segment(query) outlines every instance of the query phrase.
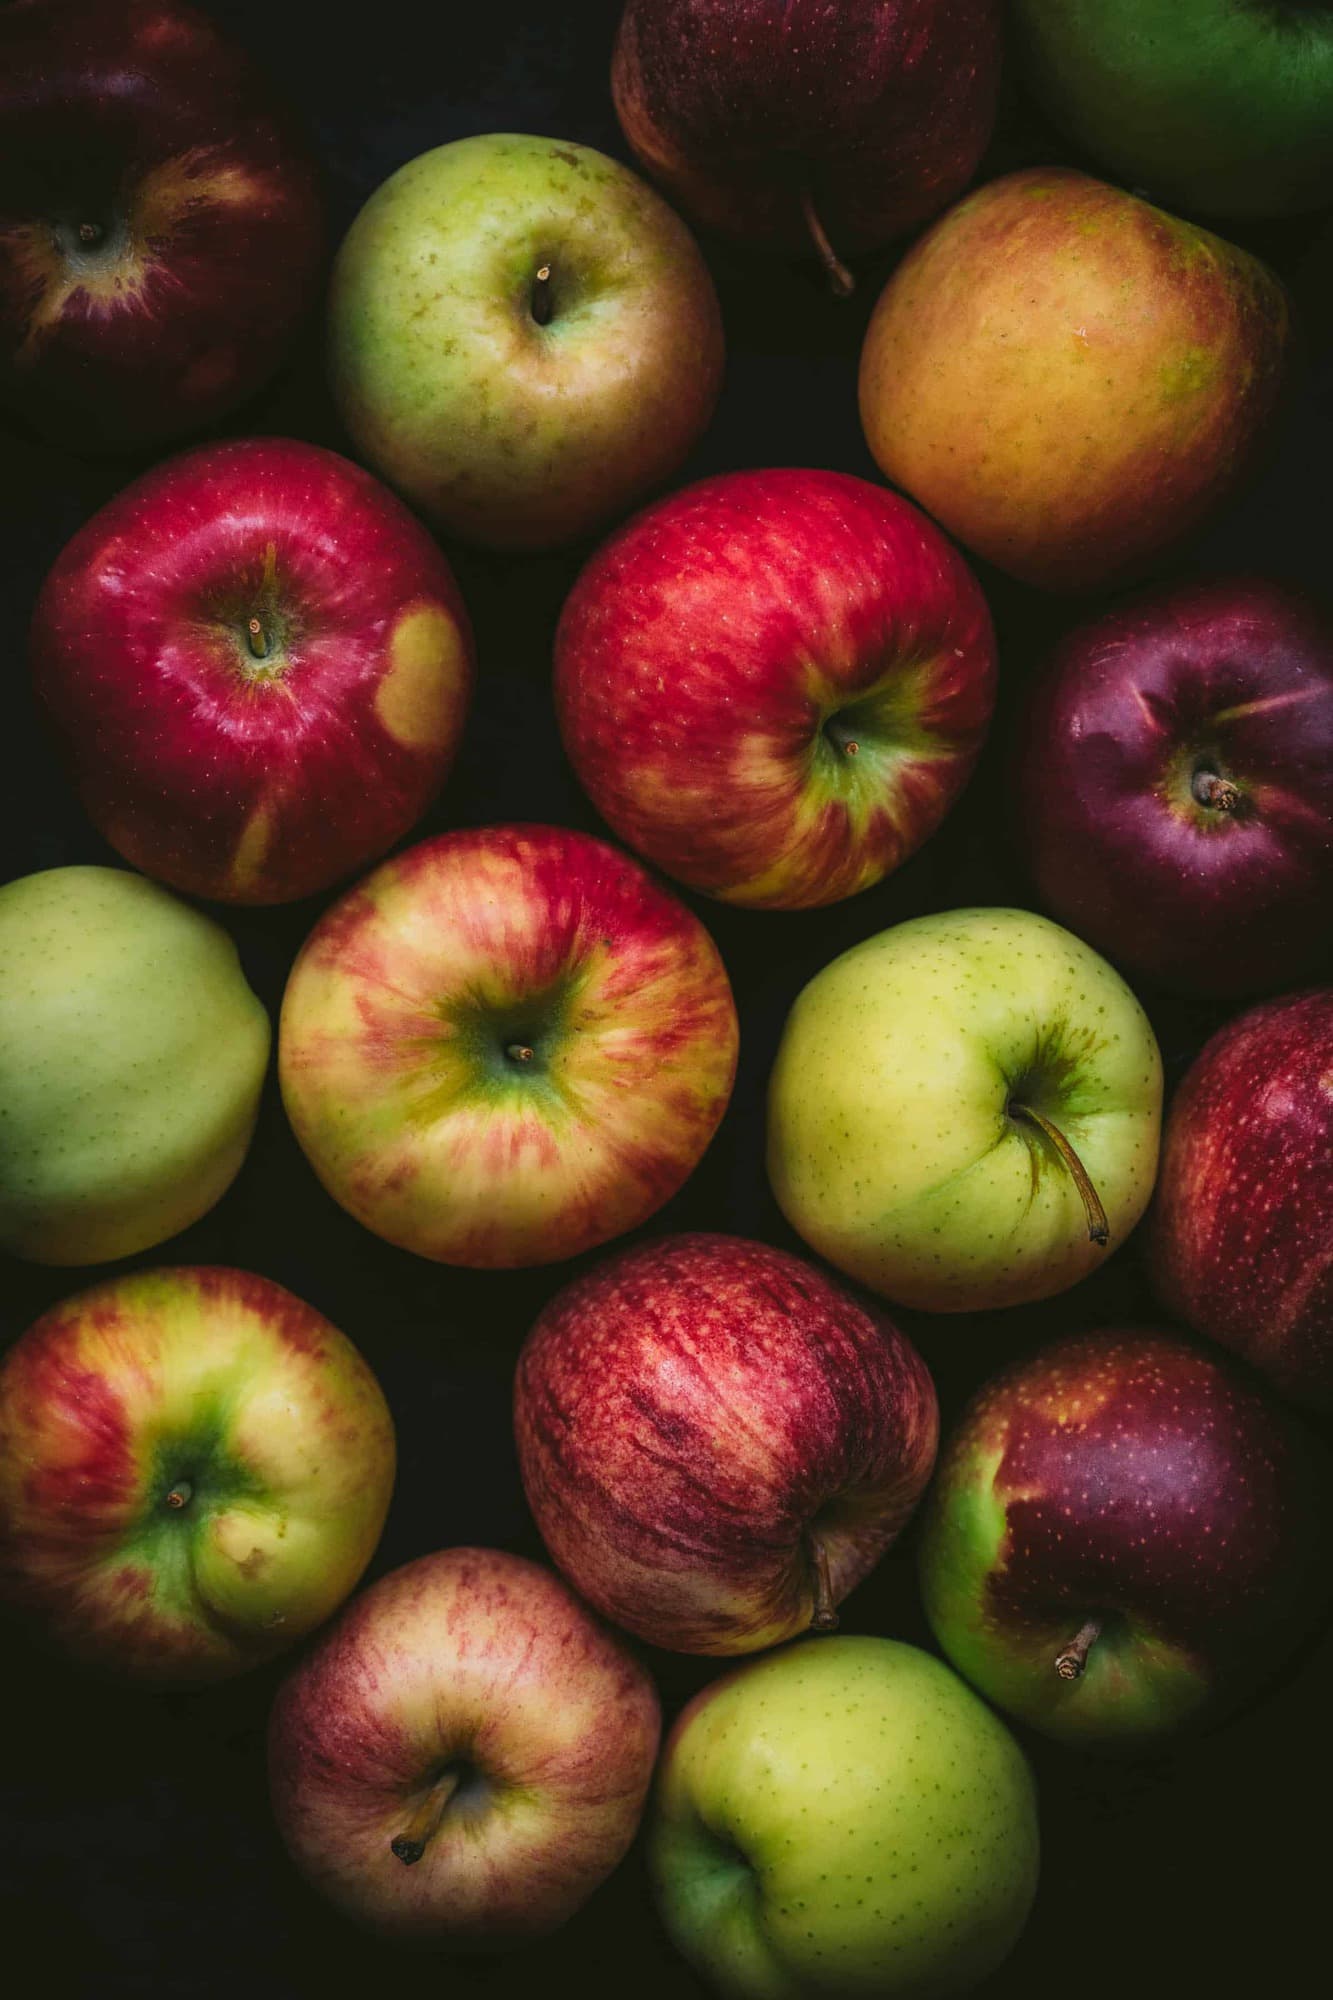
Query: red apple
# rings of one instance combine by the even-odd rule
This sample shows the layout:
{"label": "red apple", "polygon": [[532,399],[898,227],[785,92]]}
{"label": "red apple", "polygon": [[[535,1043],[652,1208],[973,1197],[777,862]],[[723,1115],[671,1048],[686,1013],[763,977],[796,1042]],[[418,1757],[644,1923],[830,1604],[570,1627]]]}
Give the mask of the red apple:
{"label": "red apple", "polygon": [[995,645],[985,600],[966,563],[914,506],[866,482],[834,471],[774,470],[723,475],[662,500],[621,530],[587,565],[566,604],[556,642],[556,695],[562,736],[579,778],[614,831],[670,875],[730,902],[769,908],[810,907],[852,895],[898,866],[937,826],[971,773],[991,715],[995,691]]}
{"label": "red apple", "polygon": [[318,924],[295,961],[282,1006],[279,1061],[284,1102],[299,1141],[327,1189],[349,1212],[388,1241],[445,1263],[511,1268],[575,1255],[645,1221],[681,1186],[709,1143],[731,1094],[739,1030],[726,970],[704,926],[632,860],[598,840],[554,826],[500,826],[445,835],[396,856],[348,893]]}
{"label": "red apple", "polygon": [[271,1281],[237,1270],[195,1267],[136,1272],[66,1300],[29,1327],[0,1366],[0,1594],[60,1646],[94,1665],[140,1680],[184,1685],[232,1675],[282,1650],[326,1618],[353,1588],[378,1543],[394,1479],[393,1423],[375,1377],[350,1341],[310,1307]]}
{"label": "red apple", "polygon": [[298,1867],[318,1891],[362,1923],[400,1939],[462,1948],[501,1947],[548,1933],[566,1920],[625,1855],[643,1809],[659,1738],[659,1708],[650,1677],[551,1572],[510,1554],[462,1547],[423,1557],[385,1577],[358,1597],[289,1678],[276,1699],[268,1737],[271,1794],[278,1827]]}
{"label": "red apple", "polygon": [[36,691],[63,744],[85,807],[99,830],[131,863],[186,893],[240,903],[275,903],[314,893],[377,858],[418,820],[443,781],[461,733],[473,672],[470,626],[449,567],[423,526],[372,476],[327,450],[285,439],[249,439],[204,447],[147,472],[87,522],[58,558],[37,599],[31,642]]}
{"label": "red apple", "polygon": [[1124,965],[1172,986],[1220,994],[1291,984],[1326,950],[1327,913],[1333,905],[1333,622],[1312,604],[1262,580],[1217,579],[1177,585],[1102,616],[1066,636],[1027,713],[1018,781],[1029,859],[1042,897],[1059,920]]}
{"label": "red apple", "polygon": [[1227,1024],[1206,1044],[1178,1088],[1167,1118],[1159,1180],[1150,1221],[1149,1251],[1155,1288],[1170,1311],[1255,1364],[1296,1399],[1324,1409],[1333,1407],[1333,991],[1321,990],[1265,1002]]}
{"label": "red apple", "polygon": [[584,1597],[610,1619],[657,1646],[705,1654],[740,1654],[838,1624],[834,1607],[867,1574],[900,1532],[930,1477],[938,1434],[937,1396],[925,1363],[893,1324],[802,1260],[766,1246],[718,1234],[669,1237],[613,1259],[567,1287],[542,1312],[519,1355],[514,1422],[527,1501],[554,1560]]}
{"label": "red apple", "polygon": [[206,15],[175,0],[12,0],[0,10],[0,399],[45,430],[82,449],[152,445],[213,422],[258,389],[276,365],[314,288],[322,241],[321,203],[314,168],[249,57],[220,34]]}

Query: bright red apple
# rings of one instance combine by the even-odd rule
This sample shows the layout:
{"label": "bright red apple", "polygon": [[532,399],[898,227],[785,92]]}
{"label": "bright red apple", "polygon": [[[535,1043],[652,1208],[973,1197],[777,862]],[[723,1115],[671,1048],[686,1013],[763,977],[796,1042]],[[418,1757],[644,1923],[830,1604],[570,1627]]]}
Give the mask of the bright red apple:
{"label": "bright red apple", "polygon": [[894,1325],[809,1264],[768,1246],[722,1235],[694,1234],[667,1238],[607,1262],[565,1289],[542,1312],[520,1354],[515,1386],[515,1423],[521,1472],[530,1507],[553,1558],[583,1596],[606,1616],[652,1644],[679,1651],[726,1655],[747,1652],[837,1624],[836,1607],[896,1539],[931,1475],[938,1433],[937,1395],[925,1363]]}
{"label": "bright red apple", "polygon": [[247,54],[227,41],[204,13],[174,0],[12,0],[0,10],[0,400],[64,441],[85,449],[152,445],[213,422],[257,389],[275,367],[314,288],[322,241],[322,206],[313,165]]}
{"label": "bright red apple", "polygon": [[83,802],[99,831],[133,864],[187,893],[238,903],[277,903],[319,891],[376,859],[415,823],[443,783],[461,732],[474,672],[470,628],[451,570],[428,533],[388,490],[350,461],[307,443],[266,437],[206,446],[153,469],[114,498],[67,545],[43,585],[33,617],[31,648],[36,691],[62,742]]}
{"label": "bright red apple", "polygon": [[677,879],[728,901],[757,907],[794,908],[830,903],[865,888],[899,865],[933,831],[965,784],[984,738],[995,698],[995,643],[984,597],[965,562],[931,523],[907,502],[855,477],[824,471],[770,470],[723,475],[669,497],[639,515],[590,560],[565,606],[556,642],[556,696],[562,736],[575,770],[599,810],[619,836]]}
{"label": "bright red apple", "polygon": [[516,1556],[462,1547],[422,1557],[382,1579],[358,1597],[296,1669],[275,1700],[269,1732],[270,1793],[278,1826],[296,1864],[317,1890],[361,1923],[399,1939],[468,1949],[499,1947],[543,1935],[563,1923],[623,1857],[637,1828],[651,1776],[660,1727],[657,1697],[647,1673],[551,1572]]}

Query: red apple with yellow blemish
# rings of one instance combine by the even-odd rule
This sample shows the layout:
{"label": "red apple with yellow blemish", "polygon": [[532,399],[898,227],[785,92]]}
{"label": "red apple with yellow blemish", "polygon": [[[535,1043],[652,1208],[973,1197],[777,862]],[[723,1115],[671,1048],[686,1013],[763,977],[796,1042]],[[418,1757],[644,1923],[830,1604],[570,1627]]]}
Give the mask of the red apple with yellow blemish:
{"label": "red apple with yellow blemish", "polygon": [[0,401],[77,449],[126,448],[157,444],[214,422],[261,386],[277,364],[315,285],[323,238],[322,204],[314,164],[249,56],[223,36],[205,14],[177,0],[12,0],[0,10]]}
{"label": "red apple with yellow blemish", "polygon": [[418,1558],[361,1593],[289,1677],[274,1703],[269,1732],[270,1788],[278,1828],[298,1868],[319,1892],[363,1925],[401,1940],[470,1949],[499,1948],[546,1934],[564,1922],[621,1860],[638,1828],[661,1730],[657,1696],[647,1673],[554,1574],[514,1554],[460,1547]]}
{"label": "red apple with yellow blemish", "polygon": [[705,1150],[725,1109],[736,1069],[738,1026],[729,981],[716,947],[700,921],[625,854],[586,835],[550,826],[508,825],[458,832],[427,841],[390,860],[350,891],[317,925],[293,965],[281,1013],[279,1065],[284,1102],[297,1137],[325,1187],[357,1219],[392,1243],[439,1261],[477,1267],[515,1267],[570,1257],[644,1222],[681,1186]]}
{"label": "red apple with yellow blemish", "polygon": [[474,671],[470,626],[449,566],[422,524],[372,476],[332,452],[299,441],[263,438],[208,445],[156,468],[119,493],[67,544],[41,588],[32,623],[31,656],[37,695],[65,750],[82,801],[99,830],[132,864],[187,893],[237,903],[277,903],[317,892],[379,858],[423,813],[447,775],[463,725]]}
{"label": "red apple with yellow blemish", "polygon": [[395,1453],[392,1419],[375,1377],[353,1344],[316,1311],[268,1279],[225,1267],[178,1267],[139,1272],[94,1288],[52,1308],[20,1337],[0,1366],[0,1597],[60,1648],[117,1676],[175,1686],[230,1677],[280,1651],[327,1618],[358,1581],[379,1539],[393,1484]]}

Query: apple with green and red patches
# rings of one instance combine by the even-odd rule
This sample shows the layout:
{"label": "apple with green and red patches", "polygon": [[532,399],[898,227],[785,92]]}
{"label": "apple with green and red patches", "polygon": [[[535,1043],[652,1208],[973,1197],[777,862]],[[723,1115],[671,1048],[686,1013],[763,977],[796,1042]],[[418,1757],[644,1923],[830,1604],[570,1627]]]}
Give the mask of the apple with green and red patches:
{"label": "apple with green and red patches", "polygon": [[995,699],[995,642],[984,597],[963,560],[915,507],[861,480],[835,472],[781,469],[723,475],[671,496],[642,513],[591,560],[565,606],[556,641],[556,699],[564,744],[582,784],[615,832],[673,877],[722,899],[751,907],[798,908],[830,903],[865,888],[898,866],[935,829],[971,774]]}
{"label": "apple with green and red patches", "polygon": [[555,827],[507,825],[453,833],[420,844],[381,866],[325,914],[292,967],[281,1013],[279,1061],[283,1098],[296,1135],[325,1187],[355,1217],[390,1242],[445,1263],[511,1268],[573,1256],[645,1221],[680,1187],[704,1152],[728,1103],[737,1061],[738,1027],[729,981],[715,945],[698,919],[625,854],[588,836]]}
{"label": "apple with green and red patches", "polygon": [[447,775],[461,733],[474,673],[470,627],[451,570],[428,533],[389,491],[347,459],[300,441],[264,438],[209,445],[155,468],[115,496],[67,545],[42,586],[32,623],[31,654],[37,696],[59,736],[85,806],[98,829],[131,863],[187,893],[238,903],[275,903],[317,892],[376,859],[419,819]]}
{"label": "apple with green and red patches", "polygon": [[324,232],[315,168],[249,57],[220,34],[206,15],[175,0],[12,0],[0,12],[0,400],[77,448],[116,448],[154,444],[213,422],[258,388],[276,365],[314,286]]}
{"label": "apple with green and red patches", "polygon": [[1326,1502],[1307,1437],[1221,1363],[1178,1338],[1149,1330],[1116,1329],[1065,1341],[1020,1362],[982,1389],[945,1445],[923,1519],[920,1561],[925,1612],[946,1655],[990,1700],[1045,1733],[1083,1748],[1132,1753],[1228,1706],[1278,1661],[1319,1597],[1320,1556],[1326,1556]]}
{"label": "apple with green and red patches", "polygon": [[268,1279],[222,1267],[179,1267],[137,1273],[87,1291],[53,1308],[26,1331],[0,1366],[0,1595],[62,1649],[120,1676],[182,1686],[236,1674],[280,1651],[324,1620],[353,1588],[375,1549],[389,1502],[396,1462],[392,1420],[374,1375],[350,1341],[313,1309]]}
{"label": "apple with green and red patches", "polygon": [[276,1698],[269,1729],[269,1784],[278,1828],[298,1867],[315,1888],[359,1922],[398,1939],[470,1949],[498,1948],[546,1934],[564,1922],[625,1855],[639,1823],[658,1745],[660,1721],[656,1692],[646,1672],[553,1573],[512,1554],[462,1547],[422,1557],[387,1576],[360,1595],[294,1671]]}

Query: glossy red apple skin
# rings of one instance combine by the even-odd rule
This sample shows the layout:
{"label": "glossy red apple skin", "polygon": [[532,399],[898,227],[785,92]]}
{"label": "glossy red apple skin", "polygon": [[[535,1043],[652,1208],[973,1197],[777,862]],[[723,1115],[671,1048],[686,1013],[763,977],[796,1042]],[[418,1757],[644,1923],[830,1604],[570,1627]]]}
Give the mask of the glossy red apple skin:
{"label": "glossy red apple skin", "polygon": [[[298,1867],[316,1889],[364,1925],[400,1940],[466,1949],[499,1948],[543,1935],[563,1923],[624,1856],[640,1819],[658,1745],[661,1720],[656,1693],[646,1672],[551,1571],[516,1556],[488,1549],[457,1548],[418,1558],[363,1591],[292,1673],[276,1698],[269,1729],[270,1791],[278,1827]],[[462,1779],[416,1861],[404,1862],[395,1851],[447,1770]]]}
{"label": "glossy red apple skin", "polygon": [[[0,11],[0,397],[26,419],[79,449],[149,447],[212,423],[257,390],[275,368],[314,289],[323,243],[322,203],[315,168],[249,56],[219,32],[207,15],[175,0],[13,0]],[[80,229],[102,232],[97,243],[80,241]]]}
{"label": "glossy red apple skin", "polygon": [[157,467],[129,485],[83,527],[61,553],[40,591],[32,622],[31,653],[36,694],[62,744],[83,803],[98,829],[131,864],[186,893],[236,903],[277,903],[312,894],[376,859],[422,815],[447,775],[463,725],[474,672],[470,627],[452,572],[431,537],[396,497],[363,470],[332,452],[296,440],[262,438],[207,445]]}
{"label": "glossy red apple skin", "polygon": [[835,472],[778,469],[722,475],[667,497],[623,528],[585,567],[564,607],[556,642],[556,701],[562,736],[578,777],[605,819],[627,843],[690,887],[750,907],[808,908],[850,896],[897,867],[934,830],[967,781],[984,739],[996,695],[995,641],[984,596],[963,559],[917,508],[864,480]]}
{"label": "glossy red apple skin", "polygon": [[924,1362],[894,1325],[808,1263],[766,1245],[716,1234],[686,1234],[633,1249],[573,1282],[542,1311],[520,1354],[515,1383],[515,1428],[525,1493],[547,1546],[563,1573],[602,1614],[657,1647],[728,1656],[795,1638],[816,1623],[815,1532],[826,1551],[831,1601],[836,1605],[870,1571],[904,1526],[931,1475],[938,1435],[936,1390]]}
{"label": "glossy red apple skin", "polygon": [[1041,681],[1026,718],[1018,780],[1027,855],[1042,898],[1056,918],[1120,963],[1171,987],[1216,994],[1252,992],[1294,983],[1326,949],[1327,912],[1333,905],[1333,620],[1316,604],[1263,579],[1216,578],[1186,583],[1145,596],[1069,633]]}
{"label": "glossy red apple skin", "polygon": [[1227,1024],[1207,1043],[1183,1078],[1170,1105],[1148,1238],[1151,1273],[1159,1297],[1174,1314],[1254,1364],[1292,1398],[1324,1411],[1333,1407],[1333,991],[1323,989],[1266,1001]]}

